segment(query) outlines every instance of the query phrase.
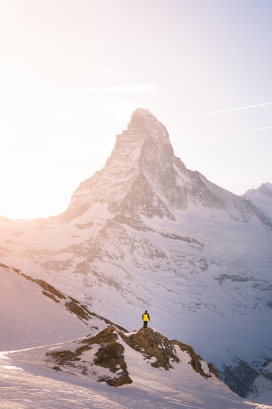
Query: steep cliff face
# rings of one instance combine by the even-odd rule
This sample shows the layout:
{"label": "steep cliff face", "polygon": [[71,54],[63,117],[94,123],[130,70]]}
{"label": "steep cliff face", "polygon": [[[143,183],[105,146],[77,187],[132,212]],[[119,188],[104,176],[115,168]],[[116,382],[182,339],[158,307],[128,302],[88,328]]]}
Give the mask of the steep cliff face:
{"label": "steep cliff face", "polygon": [[61,220],[67,221],[79,216],[85,212],[96,203],[106,203],[110,211],[115,214],[121,213],[132,216],[137,213],[152,217],[156,215],[160,217],[164,216],[175,219],[169,207],[186,209],[187,205],[187,199],[186,182],[182,188],[179,182],[181,172],[185,182],[189,181],[186,168],[180,160],[175,157],[170,143],[168,134],[165,128],[149,111],[139,108],[133,113],[127,129],[122,134],[117,136],[116,142],[111,155],[107,161],[105,167],[88,180],[84,181],[74,193],[69,208],[61,216]]}

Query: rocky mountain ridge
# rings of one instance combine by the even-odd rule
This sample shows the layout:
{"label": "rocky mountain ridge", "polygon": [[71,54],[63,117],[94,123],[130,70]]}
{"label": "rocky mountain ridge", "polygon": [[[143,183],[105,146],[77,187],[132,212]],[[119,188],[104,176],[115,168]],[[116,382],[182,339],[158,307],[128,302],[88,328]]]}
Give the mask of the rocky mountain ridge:
{"label": "rocky mountain ridge", "polygon": [[190,202],[197,203],[209,208],[226,210],[230,217],[238,217],[231,214],[231,210],[238,211],[239,219],[247,223],[254,214],[272,230],[272,224],[250,203],[210,182],[198,172],[189,171],[181,160],[175,156],[169,138],[166,128],[146,109],[138,108],[132,115],[127,129],[121,135],[117,135],[115,146],[103,169],[95,173],[95,175],[80,184],[79,188],[74,192],[68,209],[61,215],[56,218],[64,222],[77,218],[85,213],[96,204],[106,204],[109,211],[114,215],[114,219],[131,224],[132,220],[137,219],[133,227],[137,227],[137,221],[141,215],[150,218],[157,217],[161,218],[166,217],[171,220],[175,220],[174,210],[186,210]]}
{"label": "rocky mountain ridge", "polygon": [[[214,367],[201,359],[190,346],[176,340],[171,340],[151,328],[144,328],[130,332],[118,330],[115,326],[110,326],[95,334],[65,342],[24,350],[7,352],[0,354],[0,376],[3,386],[0,404],[20,402],[29,405],[35,402],[35,406],[72,408],[76,404],[78,408],[95,407],[112,407],[118,409],[135,409],[139,407],[146,409],[154,409],[158,407],[177,408],[181,406],[202,409],[208,408],[237,409],[260,409],[259,405],[246,401],[230,391],[228,387],[220,380]],[[262,406],[263,409],[271,408],[271,406]],[[12,395],[8,390],[12,386]]]}
{"label": "rocky mountain ridge", "polygon": [[92,334],[114,324],[119,331],[125,331],[125,329],[96,313],[91,311],[88,307],[72,297],[60,291],[45,281],[40,279],[35,279],[29,275],[23,273],[20,269],[0,263],[0,277],[1,281],[0,296],[0,308],[1,312],[0,321],[1,328],[0,345],[0,351],[7,351],[16,349],[27,348],[43,345],[47,343],[61,341],[77,335],[84,335],[88,332]]}
{"label": "rocky mountain ridge", "polygon": [[[266,324],[271,319],[272,257],[272,245],[271,222],[266,214],[247,199],[235,195],[215,185],[198,172],[190,171],[174,154],[165,127],[147,110],[137,109],[133,114],[127,130],[118,136],[114,149],[104,168],[80,185],[74,194],[67,210],[57,217],[27,221],[12,221],[4,219],[0,220],[0,253],[3,263],[18,266],[36,279],[45,281],[71,296],[90,309],[131,330],[139,322],[143,310],[148,308],[156,328],[173,338],[182,339],[189,345],[193,345],[205,360],[214,362],[221,375],[237,393],[244,397],[253,378],[272,358],[269,342],[272,331]],[[237,377],[242,380],[236,390],[234,381]]]}
{"label": "rocky mountain ridge", "polygon": [[[46,365],[57,371],[62,371],[66,369],[70,372],[75,368],[76,371],[81,370],[83,375],[88,375],[89,372],[94,375],[93,367],[100,367],[108,369],[111,374],[97,376],[97,382],[104,382],[110,386],[120,386],[133,383],[129,375],[128,369],[124,354],[125,346],[131,348],[139,354],[139,359],[143,359],[154,368],[162,368],[167,371],[174,368],[172,364],[181,362],[176,352],[176,348],[186,352],[192,360],[188,362],[197,373],[206,379],[211,378],[213,374],[219,380],[219,375],[212,364],[206,365],[204,367],[207,373],[203,370],[201,363],[203,358],[196,354],[192,347],[184,344],[176,340],[170,340],[151,328],[143,328],[129,333],[126,331],[118,331],[115,326],[110,326],[93,336],[90,335],[72,343],[76,345],[69,344],[71,349],[67,349],[66,345],[52,349],[46,353]],[[85,354],[92,350],[94,345],[98,345],[100,349],[95,348],[92,360],[88,359],[89,369],[85,364],[87,363]]]}

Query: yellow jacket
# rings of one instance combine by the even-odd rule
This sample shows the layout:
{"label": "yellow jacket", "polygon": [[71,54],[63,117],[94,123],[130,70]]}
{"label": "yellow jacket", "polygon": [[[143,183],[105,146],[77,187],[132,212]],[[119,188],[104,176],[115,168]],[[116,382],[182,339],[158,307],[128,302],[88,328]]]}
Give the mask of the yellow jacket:
{"label": "yellow jacket", "polygon": [[142,320],[145,321],[149,321],[150,319],[149,314],[148,313],[144,313],[142,316]]}

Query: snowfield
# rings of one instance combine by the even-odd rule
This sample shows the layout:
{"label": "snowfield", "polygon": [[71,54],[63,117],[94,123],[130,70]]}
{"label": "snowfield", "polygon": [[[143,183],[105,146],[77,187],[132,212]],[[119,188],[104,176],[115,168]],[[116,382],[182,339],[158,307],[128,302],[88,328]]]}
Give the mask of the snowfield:
{"label": "snowfield", "polygon": [[[128,367],[129,374],[133,381],[132,385],[127,385],[117,388],[99,383],[90,377],[86,377],[78,373],[74,374],[71,368],[71,373],[54,371],[46,367],[43,361],[44,353],[50,348],[44,347],[5,353],[0,354],[0,368],[1,408],[31,409],[90,408],[142,409],[163,408],[219,409],[268,409],[272,406],[254,404],[239,397],[229,390],[227,386],[213,375],[212,378],[206,379],[196,373],[188,363],[189,359],[187,352],[177,352],[181,362],[173,364],[173,368],[168,371],[152,367],[148,361],[139,358],[139,354],[126,346],[125,351],[125,357]],[[61,347],[58,344],[55,348]],[[104,374],[105,370],[100,372]]]}
{"label": "snowfield", "polygon": [[76,337],[83,336],[94,333],[105,328],[107,324],[102,316],[83,309],[80,304],[70,297],[49,286],[44,282],[41,283],[34,281],[32,277],[24,275],[18,269],[0,264],[0,278],[1,282],[0,291],[0,325],[1,329],[0,344],[0,351],[6,351],[44,345],[59,342]]}

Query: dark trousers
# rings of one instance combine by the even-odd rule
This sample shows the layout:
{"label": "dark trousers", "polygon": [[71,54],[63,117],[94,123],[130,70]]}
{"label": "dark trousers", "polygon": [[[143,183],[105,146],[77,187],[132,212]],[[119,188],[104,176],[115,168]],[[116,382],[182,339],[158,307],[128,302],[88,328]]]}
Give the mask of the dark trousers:
{"label": "dark trousers", "polygon": [[143,321],[143,328],[147,328],[148,321]]}

